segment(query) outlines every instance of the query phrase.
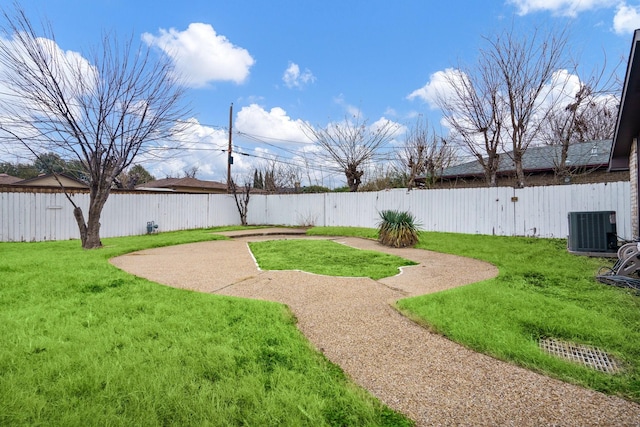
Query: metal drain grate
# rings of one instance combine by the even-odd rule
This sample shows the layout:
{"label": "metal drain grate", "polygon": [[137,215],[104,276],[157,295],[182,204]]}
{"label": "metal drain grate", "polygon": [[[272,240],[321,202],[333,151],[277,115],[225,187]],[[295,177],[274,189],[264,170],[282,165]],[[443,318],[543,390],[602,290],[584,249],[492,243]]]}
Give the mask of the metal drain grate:
{"label": "metal drain grate", "polygon": [[602,372],[613,374],[620,372],[622,369],[621,365],[612,357],[598,348],[589,346],[576,344],[549,338],[539,340],[539,345],[542,350],[552,355],[564,358],[573,362],[579,363]]}

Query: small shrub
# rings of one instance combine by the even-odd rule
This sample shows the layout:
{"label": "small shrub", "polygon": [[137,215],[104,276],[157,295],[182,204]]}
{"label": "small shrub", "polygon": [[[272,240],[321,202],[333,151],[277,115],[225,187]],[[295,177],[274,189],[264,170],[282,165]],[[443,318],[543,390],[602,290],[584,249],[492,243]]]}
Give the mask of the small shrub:
{"label": "small shrub", "polygon": [[411,247],[418,243],[419,239],[418,232],[418,226],[412,214],[408,212],[402,212],[391,210],[387,210],[379,212],[381,219],[378,228],[378,241],[384,245],[398,248],[403,247]]}
{"label": "small shrub", "polygon": [[343,187],[338,187],[334,189],[333,188],[333,192],[350,192],[350,188],[347,186],[341,186]]}
{"label": "small shrub", "polygon": [[311,186],[306,186],[301,189],[301,192],[306,194],[309,193],[327,193],[332,191],[327,187],[316,185],[309,185]]}

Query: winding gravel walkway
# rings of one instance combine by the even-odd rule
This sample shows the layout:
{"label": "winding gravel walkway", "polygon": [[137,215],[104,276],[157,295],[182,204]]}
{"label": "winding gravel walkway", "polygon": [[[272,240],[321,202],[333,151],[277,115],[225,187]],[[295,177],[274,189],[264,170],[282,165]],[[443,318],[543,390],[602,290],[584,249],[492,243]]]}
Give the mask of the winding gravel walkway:
{"label": "winding gravel walkway", "polygon": [[442,425],[577,426],[640,426],[640,405],[552,379],[469,350],[415,324],[392,309],[390,303],[404,297],[437,291],[493,277],[498,273],[493,266],[479,261],[415,249],[389,249],[369,240],[354,238],[337,238],[336,241],[355,247],[392,253],[420,263],[416,266],[405,268],[401,275],[376,281],[365,278],[337,278],[292,271],[259,271],[247,247],[247,241],[280,238],[273,236],[252,236],[141,251],[112,259],[113,264],[129,272],[167,285],[206,292],[281,302],[288,305],[298,319],[298,327],[320,351],[337,364],[357,383],[368,390],[388,405],[415,420],[418,426]]}

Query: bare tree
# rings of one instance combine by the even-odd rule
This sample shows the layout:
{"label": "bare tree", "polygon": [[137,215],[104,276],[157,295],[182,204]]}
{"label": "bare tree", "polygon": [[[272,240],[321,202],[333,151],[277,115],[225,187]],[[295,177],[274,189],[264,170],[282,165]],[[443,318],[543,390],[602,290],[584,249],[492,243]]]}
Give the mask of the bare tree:
{"label": "bare tree", "polygon": [[407,189],[410,191],[415,185],[416,178],[424,174],[426,186],[431,186],[441,174],[443,169],[449,166],[453,161],[455,157],[455,152],[442,138],[436,135],[434,130],[430,128],[427,121],[419,117],[415,124],[412,126],[406,135],[404,144],[398,153],[398,157],[403,171],[408,171]]}
{"label": "bare tree", "polygon": [[303,125],[303,130],[308,137],[316,142],[321,148],[320,156],[323,160],[335,165],[333,170],[345,174],[348,187],[353,192],[357,191],[364,173],[363,166],[368,162],[376,159],[377,154],[382,147],[393,139],[398,129],[398,125],[390,121],[386,121],[374,127],[367,126],[367,121],[356,115],[350,120],[346,117],[344,122],[330,124],[324,128],[316,128],[308,124]]}
{"label": "bare tree", "polygon": [[57,47],[51,25],[44,24],[40,36],[23,10],[18,8],[14,13],[3,10],[3,36],[0,40],[0,84],[7,93],[0,100],[0,132],[8,139],[16,140],[37,157],[44,153],[55,152],[63,158],[74,159],[84,165],[90,190],[89,210],[86,220],[83,211],[68,194],[80,232],[82,247],[87,249],[100,247],[100,216],[115,179],[149,143],[170,138],[176,131],[176,122],[186,113],[179,104],[184,90],[178,86],[168,59],[153,61],[148,48],[134,46],[131,39],[121,44],[114,35],[106,34],[100,45],[90,53],[90,62],[77,53],[63,52]]}
{"label": "bare tree", "polygon": [[302,174],[306,175],[307,181],[311,185],[319,186],[323,186],[324,182],[324,171],[316,165],[313,159],[314,155],[308,153],[305,149],[298,152],[301,165],[298,171],[298,175],[299,181],[297,182],[302,182]]}
{"label": "bare tree", "polygon": [[250,182],[246,180],[243,187],[238,187],[233,179],[231,179],[229,187],[231,192],[232,193],[239,213],[242,225],[244,226],[248,225],[247,221],[248,207],[252,188]]}
{"label": "bare tree", "polygon": [[500,102],[504,104],[504,109],[508,119],[509,144],[511,145],[516,177],[516,186],[522,187],[526,184],[522,162],[523,155],[536,136],[547,115],[554,107],[549,88],[554,72],[563,66],[563,61],[567,39],[564,31],[551,31],[542,36],[537,29],[518,38],[512,29],[494,37],[484,39],[488,42],[489,48],[480,51],[485,67],[491,68],[493,73],[498,73]]}
{"label": "bare tree", "polygon": [[294,164],[285,164],[282,169],[283,181],[283,187],[289,188],[293,188],[296,192],[300,191],[302,181],[304,173],[302,167],[298,165]]}
{"label": "bare tree", "polygon": [[[604,80],[604,67],[597,73],[592,75],[585,81],[579,81],[576,74],[569,76],[564,80],[573,79],[577,84],[564,84],[560,91],[560,96],[564,98],[561,102],[555,103],[554,109],[550,111],[545,122],[540,131],[540,138],[544,144],[558,147],[553,159],[555,176],[558,180],[562,181],[571,174],[571,166],[567,163],[570,146],[576,143],[608,139],[612,139],[616,123],[618,98],[611,94],[620,92],[614,73]],[[566,92],[574,89],[574,93]]]}
{"label": "bare tree", "polygon": [[481,49],[476,68],[458,69],[448,74],[448,90],[439,94],[437,103],[443,111],[446,121],[452,129],[452,137],[460,139],[483,167],[488,185],[495,186],[500,157],[505,145],[509,145],[515,170],[517,186],[524,186],[525,178],[522,163],[522,157],[536,136],[547,115],[553,108],[550,86],[554,72],[563,65],[564,55],[567,39],[564,31],[551,31],[542,36],[538,29],[518,37],[513,28],[492,37],[486,37],[487,48]]}
{"label": "bare tree", "polygon": [[407,178],[406,174],[392,162],[378,162],[367,170],[367,180],[359,187],[359,191],[377,191],[386,190],[392,188],[403,188],[406,186]]}
{"label": "bare tree", "polygon": [[502,149],[502,135],[504,130],[505,114],[504,107],[501,101],[499,75],[486,56],[481,56],[476,70],[460,68],[446,75],[446,82],[449,90],[438,93],[437,102],[443,113],[445,121],[452,130],[451,139],[459,139],[467,149],[479,163],[483,169],[487,185],[496,187],[500,153]]}
{"label": "bare tree", "polygon": [[195,179],[197,174],[199,171],[199,166],[195,165],[192,166],[187,168],[183,169],[183,174],[185,178],[191,178]]}
{"label": "bare tree", "polygon": [[262,163],[262,166],[256,168],[255,170],[258,174],[260,183],[261,184],[260,189],[262,189],[269,193],[275,193],[285,185],[284,180],[284,174],[282,166],[274,160],[268,160]]}
{"label": "bare tree", "polygon": [[283,163],[273,159],[268,159],[259,166],[254,169],[254,188],[262,189],[270,193],[276,193],[299,188],[302,177],[302,172],[301,167],[291,163]]}

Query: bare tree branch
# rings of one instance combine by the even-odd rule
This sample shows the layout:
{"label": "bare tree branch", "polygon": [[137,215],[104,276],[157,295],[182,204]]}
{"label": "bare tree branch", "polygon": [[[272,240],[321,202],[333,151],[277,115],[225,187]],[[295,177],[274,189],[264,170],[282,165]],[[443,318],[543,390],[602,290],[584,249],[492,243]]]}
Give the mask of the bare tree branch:
{"label": "bare tree branch", "polygon": [[517,186],[524,186],[525,178],[522,163],[522,158],[529,145],[534,141],[557,100],[553,95],[553,75],[563,64],[567,39],[565,31],[551,31],[543,35],[537,30],[518,37],[513,28],[492,37],[484,37],[488,47],[481,49],[477,65],[472,68],[460,68],[447,73],[447,91],[440,93],[437,101],[444,114],[445,120],[452,130],[452,138],[459,138],[484,169],[487,185],[497,186],[496,176],[501,154],[505,152],[505,145],[509,146],[515,169]]}
{"label": "bare tree branch", "polygon": [[51,151],[66,159],[75,159],[85,166],[90,190],[90,200],[87,221],[79,206],[74,209],[84,248],[93,248],[101,246],[99,234],[101,212],[116,177],[127,167],[147,144],[171,138],[179,129],[176,124],[186,112],[180,105],[183,92],[172,76],[173,70],[167,58],[153,62],[148,48],[135,47],[130,40],[120,44],[115,36],[107,34],[88,60],[74,52],[64,52],[58,48],[51,26],[44,23],[41,37],[21,8],[12,13],[3,10],[3,36],[0,40],[0,84],[9,93],[0,98],[0,134],[18,141],[37,156]]}
{"label": "bare tree branch", "polygon": [[[544,126],[540,129],[539,137],[544,144],[558,146],[553,158],[554,170],[557,181],[562,182],[567,177],[574,173],[572,166],[567,163],[569,147],[576,143],[609,139],[613,138],[617,115],[618,98],[612,94],[620,92],[619,82],[615,77],[615,70],[605,77],[605,66],[597,70],[584,80],[579,80],[576,64],[574,68],[574,73],[565,78],[565,84],[561,87],[560,95],[563,99],[554,105],[555,108],[550,111]],[[568,80],[573,80],[573,84],[569,84]]]}
{"label": "bare tree branch", "polygon": [[480,51],[487,66],[494,67],[499,77],[499,94],[504,98],[500,101],[504,104],[508,119],[509,141],[511,146],[516,175],[516,185],[521,188],[526,184],[522,162],[522,157],[543,124],[549,112],[553,110],[555,99],[550,96],[551,91],[545,90],[551,82],[554,72],[562,67],[567,41],[566,33],[552,31],[543,36],[537,30],[517,38],[513,30],[487,39],[490,48]]}
{"label": "bare tree branch", "polygon": [[496,187],[500,153],[502,149],[502,135],[504,130],[505,114],[504,107],[501,102],[499,76],[494,67],[487,63],[482,58],[476,70],[465,70],[461,68],[446,75],[447,83],[452,92],[444,92],[438,94],[437,102],[442,111],[446,122],[452,130],[452,139],[459,139],[483,168],[487,185]]}
{"label": "bare tree branch", "polygon": [[447,143],[432,130],[427,121],[419,117],[415,124],[411,127],[406,136],[404,144],[397,154],[403,171],[408,171],[408,176],[407,189],[410,191],[416,184],[416,180],[420,175],[424,175],[426,186],[432,186],[441,174],[443,169],[451,165],[455,157],[455,153]]}
{"label": "bare tree branch", "polygon": [[320,156],[325,161],[332,163],[335,171],[345,174],[350,191],[357,191],[364,173],[362,166],[370,161],[375,160],[380,149],[386,144],[392,140],[398,130],[398,125],[390,121],[386,121],[378,126],[374,127],[367,126],[367,120],[363,120],[358,116],[354,116],[352,121],[347,118],[342,122],[330,124],[324,128],[316,128],[308,124],[303,125],[303,130],[308,137],[316,142],[322,149]]}

